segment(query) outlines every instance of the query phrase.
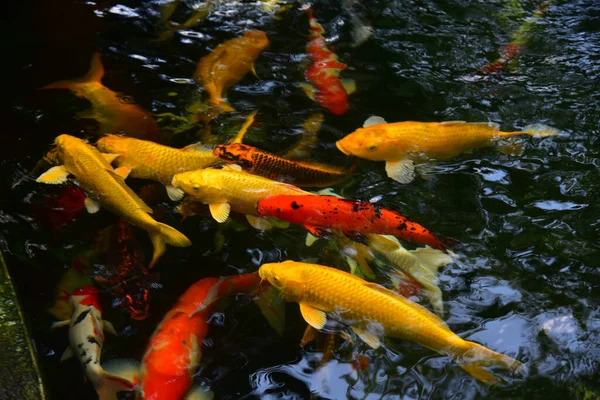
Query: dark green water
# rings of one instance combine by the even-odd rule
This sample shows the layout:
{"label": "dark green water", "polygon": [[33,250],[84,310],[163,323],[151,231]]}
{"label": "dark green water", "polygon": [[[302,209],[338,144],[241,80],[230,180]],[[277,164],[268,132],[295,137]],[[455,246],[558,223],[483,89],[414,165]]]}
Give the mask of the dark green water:
{"label": "dark green water", "polygon": [[[509,2],[433,1],[395,1],[375,1],[358,9],[376,30],[368,43],[353,49],[344,2],[316,2],[315,13],[341,60],[351,67],[342,74],[357,81],[358,92],[350,97],[351,112],[341,117],[327,115],[314,158],[344,163],[333,142],[357,128],[369,115],[379,115],[390,121],[494,121],[508,131],[541,122],[567,132],[565,136],[525,140],[524,153],[513,157],[489,148],[439,164],[433,178],[402,186],[386,178],[382,164],[362,161],[351,182],[335,187],[350,198],[373,199],[458,242],[452,249],[461,257],[439,273],[448,324],[457,334],[527,363],[528,376],[501,386],[487,387],[467,375],[453,362],[415,344],[389,340],[383,348],[374,351],[362,343],[344,344],[340,353],[351,351],[369,358],[369,368],[357,374],[341,354],[317,371],[322,354],[310,346],[304,351],[298,345],[305,326],[294,303],[289,305],[285,333],[279,338],[250,301],[240,298],[226,311],[214,316],[197,380],[207,383],[219,399],[326,398],[571,398],[581,386],[600,393],[600,241],[600,5],[594,1],[558,1],[533,26],[522,53],[503,75],[481,77],[476,71],[497,57],[497,52],[538,3],[522,1],[523,14],[506,12]],[[213,124],[217,133],[233,129],[249,111],[258,110],[259,125],[251,128],[246,141],[276,152],[295,142],[300,124],[319,107],[304,97],[294,83],[303,80],[307,17],[294,6],[279,22],[255,3],[224,3],[202,24],[161,43],[152,42],[158,31],[160,2],[116,1],[97,8],[76,1],[56,0],[28,3],[12,10],[5,40],[11,68],[6,97],[10,103],[2,137],[2,203],[0,211],[0,241],[30,320],[49,391],[54,399],[96,398],[76,361],[58,361],[67,344],[67,330],[49,330],[52,319],[46,312],[60,275],[76,255],[92,246],[93,232],[117,222],[106,210],[96,215],[80,214],[73,223],[55,232],[41,224],[31,207],[58,190],[25,178],[60,132],[88,138],[95,127],[91,121],[72,118],[87,105],[65,92],[35,92],[46,83],[83,75],[94,47],[102,52],[107,73],[104,85],[129,95],[151,112],[185,114],[185,107],[198,97],[198,86],[190,79],[197,61],[220,43],[249,28],[267,31],[271,44],[255,65],[260,81],[250,75],[229,91],[229,98],[240,114],[223,115]],[[186,234],[195,245],[186,249],[169,248],[157,268],[161,281],[151,291],[150,315],[145,321],[131,321],[108,293],[104,294],[105,315],[124,335],[107,339],[102,359],[128,357],[140,359],[150,333],[179,295],[197,279],[255,271],[263,262],[320,258],[324,244],[304,248],[304,231],[298,227],[268,232],[225,229],[223,251],[213,251],[217,223],[202,216],[181,222],[166,200],[158,206],[166,212],[162,220]],[[147,260],[151,248],[144,231],[133,230]],[[194,129],[173,140],[178,145],[194,141]],[[174,17],[185,19],[186,5]],[[130,182],[136,190],[145,182]],[[321,262],[336,262],[330,255]]]}

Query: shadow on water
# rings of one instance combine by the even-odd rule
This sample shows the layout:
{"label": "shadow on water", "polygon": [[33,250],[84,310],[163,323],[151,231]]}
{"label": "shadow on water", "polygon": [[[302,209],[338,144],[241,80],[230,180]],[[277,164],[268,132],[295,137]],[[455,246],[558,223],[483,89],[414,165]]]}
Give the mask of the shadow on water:
{"label": "shadow on water", "polygon": [[[433,177],[402,186],[386,178],[381,163],[362,162],[351,183],[343,190],[346,197],[365,199],[380,198],[380,202],[457,241],[458,261],[441,270],[440,279],[448,325],[459,335],[521,360],[528,366],[528,377],[490,388],[468,376],[450,360],[414,344],[390,340],[378,351],[359,343],[342,345],[335,358],[317,369],[322,354],[309,345],[304,351],[297,345],[305,326],[294,304],[289,305],[284,337],[277,336],[251,302],[241,298],[234,306],[213,316],[198,379],[209,384],[219,399],[318,398],[564,398],[588,390],[599,394],[600,332],[599,290],[600,210],[600,6],[592,0],[556,1],[532,27],[520,54],[498,75],[481,75],[481,67],[496,58],[500,49],[538,3],[531,1],[516,2],[426,1],[378,1],[354,8],[374,27],[374,35],[362,46],[353,49],[345,9],[354,1],[315,2],[315,10],[340,59],[351,67],[343,75],[357,80],[358,92],[350,97],[351,112],[341,118],[327,114],[315,158],[342,160],[332,144],[374,114],[391,121],[488,121],[500,123],[504,130],[518,130],[531,123],[545,123],[567,133],[556,138],[524,140],[524,152],[514,157],[489,148],[436,165]],[[186,107],[199,98],[198,87],[191,77],[197,61],[220,43],[249,28],[265,30],[272,43],[255,65],[260,80],[249,76],[229,91],[229,98],[242,115],[258,108],[260,125],[250,130],[248,142],[276,152],[294,142],[299,124],[318,107],[303,96],[294,83],[302,80],[307,28],[306,17],[295,4],[277,20],[256,2],[221,2],[204,22],[158,43],[161,1],[105,1],[97,4],[65,0],[31,1],[13,9],[5,42],[9,67],[1,163],[4,188],[0,216],[0,241],[31,324],[49,392],[56,399],[94,398],[93,388],[83,382],[81,367],[74,361],[60,363],[60,355],[67,346],[67,330],[49,330],[53,319],[47,312],[60,276],[76,257],[94,246],[97,231],[119,222],[105,210],[92,216],[82,213],[61,224],[48,220],[44,201],[62,189],[38,184],[28,175],[60,132],[91,138],[97,123],[72,117],[90,105],[65,91],[35,91],[49,82],[84,75],[93,50],[100,49],[107,73],[102,83],[113,90],[133,97],[142,107],[156,114],[169,112],[184,116]],[[259,233],[249,229],[223,229],[223,250],[215,251],[216,223],[203,216],[181,220],[166,199],[158,198],[163,221],[184,232],[196,246],[184,249],[170,248],[155,271],[159,276],[147,285],[151,295],[148,319],[133,321],[112,292],[104,291],[105,315],[123,335],[107,338],[102,358],[141,357],[148,336],[179,295],[196,279],[255,271],[265,261],[317,258],[322,247],[304,248],[302,228]],[[146,234],[135,227],[131,232],[143,260],[152,252]],[[238,125],[240,115],[217,118],[217,134]],[[342,352],[365,355],[369,364],[358,371]],[[186,1],[173,17],[182,21],[194,6]],[[104,255],[89,262],[95,272],[106,268]],[[178,140],[192,141],[199,133],[193,129]],[[132,182],[134,189],[141,189],[146,182]]]}

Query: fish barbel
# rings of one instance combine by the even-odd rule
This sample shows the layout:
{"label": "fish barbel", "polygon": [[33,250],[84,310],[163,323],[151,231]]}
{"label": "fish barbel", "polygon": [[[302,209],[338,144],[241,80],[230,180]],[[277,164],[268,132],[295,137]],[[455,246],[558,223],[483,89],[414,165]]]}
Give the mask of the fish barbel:
{"label": "fish barbel", "polygon": [[214,154],[227,163],[237,164],[250,173],[274,180],[293,184],[302,187],[320,187],[329,186],[342,181],[348,179],[356,167],[356,163],[350,169],[318,163],[301,161],[294,161],[283,158],[249,145],[241,144],[217,145],[214,150]]}
{"label": "fish barbel", "polygon": [[378,334],[389,336],[418,343],[440,354],[449,356],[471,375],[481,381],[488,383],[498,383],[499,379],[483,367],[496,366],[513,371],[523,371],[522,364],[518,361],[473,342],[464,340],[451,331],[441,319],[423,307],[379,285],[365,281],[348,273],[326,266],[290,261],[279,263],[263,264],[259,269],[259,275],[278,289],[286,301],[299,303],[301,314],[308,324],[319,330],[325,326],[328,314],[334,313],[350,325],[352,330],[371,347],[376,348],[381,344]]}
{"label": "fish barbel", "polygon": [[269,229],[270,225],[265,227],[264,220],[257,218],[257,205],[260,200],[279,194],[287,194],[310,195],[312,194],[292,185],[275,181],[231,168],[215,169],[210,168],[202,170],[186,172],[175,175],[172,182],[173,187],[182,189],[185,193],[197,200],[207,204],[214,219],[221,223],[225,222],[229,216],[231,210],[246,215],[251,225],[258,229]]}
{"label": "fish barbel", "polygon": [[387,123],[380,117],[371,117],[365,121],[364,127],[358,129],[335,143],[338,149],[347,155],[351,155],[374,161],[386,161],[386,171],[389,177],[401,183],[410,183],[414,178],[414,162],[424,160],[447,160],[455,157],[469,150],[497,144],[500,139],[520,135],[528,135],[539,137],[558,135],[560,132],[553,128],[539,124],[527,126],[523,131],[509,132],[500,131],[499,125],[494,123],[468,123],[463,121],[433,122],[418,122],[410,121],[391,123]]}
{"label": "fish barbel", "polygon": [[366,201],[355,201],[343,199],[333,196],[315,195],[309,196],[294,194],[278,194],[259,201],[257,209],[259,217],[271,216],[293,223],[302,225],[314,236],[328,236],[324,230],[331,229],[340,230],[349,236],[354,237],[356,233],[369,233],[388,234],[401,239],[429,245],[436,249],[446,249],[447,245],[441,242],[431,231],[395,212]]}
{"label": "fish barbel", "polygon": [[126,219],[131,224],[140,227],[148,232],[154,247],[154,251],[150,267],[154,266],[160,256],[164,253],[166,244],[179,247],[186,247],[191,245],[189,239],[178,231],[168,225],[158,222],[151,217],[152,209],[139,198],[136,193],[125,184],[124,179],[129,169],[113,169],[108,160],[112,161],[117,156],[100,153],[97,149],[80,139],[69,135],[64,134],[57,137],[55,141],[58,157],[63,165],[53,167],[39,177],[37,181],[42,183],[57,184],[66,182],[69,175],[74,175],[80,187],[84,189],[88,197],[85,200],[85,205],[89,213],[96,213],[101,205],[111,212]]}
{"label": "fish barbel", "polygon": [[192,78],[202,85],[208,95],[210,103],[216,106],[223,112],[228,112],[234,110],[223,98],[227,89],[236,84],[249,72],[254,70],[254,63],[261,53],[270,44],[265,32],[255,30],[244,31],[242,37],[229,40],[221,44],[209,54],[200,60]]}

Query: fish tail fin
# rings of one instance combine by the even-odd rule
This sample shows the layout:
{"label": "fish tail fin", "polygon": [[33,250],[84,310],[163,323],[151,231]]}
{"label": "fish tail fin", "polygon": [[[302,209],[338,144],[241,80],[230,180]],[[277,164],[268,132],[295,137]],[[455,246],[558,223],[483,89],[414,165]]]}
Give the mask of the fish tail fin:
{"label": "fish tail fin", "polygon": [[101,59],[100,53],[96,52],[92,55],[89,69],[85,75],[79,78],[74,79],[70,80],[66,80],[58,81],[44,86],[40,89],[65,89],[76,90],[78,86],[88,83],[93,82],[100,82],[104,75],[104,68]]}
{"label": "fish tail fin", "polygon": [[437,276],[438,271],[440,267],[444,266],[452,262],[452,257],[447,253],[443,251],[432,248],[428,246],[427,246],[413,250],[410,251],[419,261],[424,267],[428,269]]}
{"label": "fish tail fin", "polygon": [[564,133],[560,130],[544,124],[538,123],[539,124],[534,124],[526,126],[523,130],[523,132],[530,135],[534,137],[540,137],[559,136]]}
{"label": "fish tail fin", "polygon": [[357,47],[367,41],[373,33],[373,29],[371,26],[360,23],[357,23],[353,30],[353,40],[352,47]]}
{"label": "fish tail fin", "polygon": [[501,380],[486,369],[490,367],[495,368],[502,368],[521,375],[525,375],[525,368],[522,363],[510,357],[500,353],[495,352],[485,347],[473,342],[466,342],[469,346],[466,352],[462,355],[458,361],[459,365],[470,375],[483,382],[489,384],[497,383]]}
{"label": "fish tail fin", "polygon": [[438,272],[439,268],[448,264],[453,261],[452,257],[448,254],[442,251],[427,246],[419,249],[409,251],[412,255],[416,257],[421,267],[427,271],[418,271],[417,269],[413,275],[418,282],[422,285],[423,291],[427,296],[437,315],[443,316],[444,308],[442,298],[442,293],[438,285]]}
{"label": "fish tail fin", "polygon": [[130,391],[135,390],[139,381],[139,363],[133,360],[112,360],[102,365],[103,371],[95,387],[100,400],[118,400],[117,392]]}
{"label": "fish tail fin", "polygon": [[191,241],[184,235],[172,227],[162,223],[157,223],[156,229],[149,234],[154,247],[154,251],[152,259],[148,268],[152,268],[165,251],[167,244],[177,247],[187,247],[191,245]]}
{"label": "fish tail fin", "polygon": [[248,128],[253,124],[257,111],[253,111],[252,113],[248,115],[245,122],[242,126],[238,132],[235,137],[230,140],[229,143],[234,144],[238,143],[242,143],[244,137],[246,133]]}

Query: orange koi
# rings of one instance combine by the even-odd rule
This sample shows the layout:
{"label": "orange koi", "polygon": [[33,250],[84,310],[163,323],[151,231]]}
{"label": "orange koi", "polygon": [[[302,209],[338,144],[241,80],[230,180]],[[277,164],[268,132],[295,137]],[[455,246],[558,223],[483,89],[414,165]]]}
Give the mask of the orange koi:
{"label": "orange koi", "polygon": [[441,242],[431,231],[393,211],[384,208],[379,205],[364,201],[351,201],[332,196],[314,195],[309,196],[297,195],[277,195],[260,201],[259,200],[257,210],[260,217],[271,216],[290,222],[303,225],[314,236],[327,236],[327,230],[341,230],[351,238],[366,241],[360,234],[370,233],[385,234],[391,235],[401,239],[429,245],[437,249],[446,249],[447,245]]}
{"label": "orange koi", "polygon": [[315,101],[320,105],[336,115],[342,115],[348,111],[348,95],[354,92],[356,88],[353,80],[347,80],[343,82],[339,79],[341,71],[346,69],[347,65],[339,61],[337,55],[327,47],[325,39],[323,35],[324,31],[323,27],[319,24],[313,16],[310,6],[307,10],[309,17],[310,30],[309,41],[307,47],[307,53],[313,63],[307,69],[305,75],[310,84],[304,83],[300,84],[302,89],[308,97]]}
{"label": "orange koi", "polygon": [[226,163],[237,164],[243,169],[252,174],[259,175],[274,180],[293,184],[302,187],[327,187],[349,178],[356,167],[356,162],[350,169],[318,163],[299,161],[292,161],[248,145],[239,144],[219,145],[212,152]]}
{"label": "orange koi", "polygon": [[76,96],[87,99],[92,105],[91,109],[78,114],[77,118],[88,118],[95,119],[99,124],[98,134],[110,133],[115,134],[121,133],[132,137],[158,140],[159,128],[153,117],[150,113],[121,95],[104,86],[101,82],[105,72],[99,53],[94,53],[89,71],[82,77],[77,79],[54,82],[43,87],[40,89],[68,89],[73,91]]}
{"label": "orange koi", "polygon": [[201,356],[201,347],[202,341],[208,333],[208,320],[211,314],[215,302],[221,297],[240,293],[252,294],[258,289],[260,282],[259,274],[253,273],[221,278],[205,278],[197,282],[186,290],[175,305],[165,316],[156,329],[149,342],[142,360],[138,398],[149,400],[178,400],[183,398],[190,390]]}

